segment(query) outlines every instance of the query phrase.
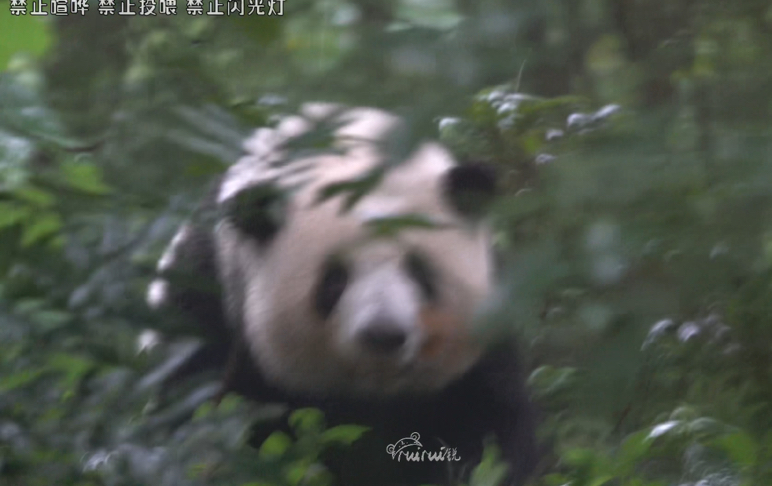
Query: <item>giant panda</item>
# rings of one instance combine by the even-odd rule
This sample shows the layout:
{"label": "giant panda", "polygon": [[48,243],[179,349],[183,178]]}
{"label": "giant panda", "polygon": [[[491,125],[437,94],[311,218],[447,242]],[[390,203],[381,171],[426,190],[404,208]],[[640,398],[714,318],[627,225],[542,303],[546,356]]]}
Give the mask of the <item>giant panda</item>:
{"label": "giant panda", "polygon": [[[490,232],[481,209],[495,192],[495,174],[479,164],[458,164],[440,143],[425,141],[401,162],[380,173],[379,168],[388,163],[385,146],[390,134],[404,126],[398,117],[380,110],[318,103],[304,105],[298,115],[285,117],[275,128],[261,128],[244,143],[245,155],[225,173],[203,205],[203,216],[183,225],[159,261],[157,278],[149,286],[147,298],[153,308],[171,307],[206,325],[213,343],[205,357],[227,361],[225,387],[255,400],[322,409],[328,425],[361,424],[372,428],[348,450],[329,460],[340,485],[388,485],[447,484],[468,478],[489,438],[495,438],[508,467],[507,484],[521,485],[532,472],[537,458],[533,414],[513,340],[487,339],[479,330],[477,315],[494,294],[495,271]],[[332,130],[333,150],[303,152],[295,141],[321,127]],[[394,454],[400,444],[429,452],[447,451],[446,461],[402,460]],[[347,192],[328,192],[336,184],[372,180],[371,189],[353,200]],[[387,221],[413,221],[391,232],[378,230]]]}

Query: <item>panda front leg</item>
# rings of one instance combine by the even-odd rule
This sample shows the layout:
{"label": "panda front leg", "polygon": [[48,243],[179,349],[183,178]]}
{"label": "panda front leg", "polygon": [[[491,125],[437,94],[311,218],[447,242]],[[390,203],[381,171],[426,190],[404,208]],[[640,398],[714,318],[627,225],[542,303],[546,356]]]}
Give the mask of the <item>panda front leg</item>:
{"label": "panda front leg", "polygon": [[212,236],[206,227],[189,222],[182,225],[159,261],[155,278],[148,287],[147,300],[150,307],[183,326],[186,330],[203,337],[203,344],[186,358],[172,357],[168,363],[176,363],[163,383],[171,384],[213,366],[219,366],[225,361],[230,340],[230,334],[225,321],[221,290],[218,283]]}
{"label": "panda front leg", "polygon": [[510,466],[506,484],[519,486],[524,484],[527,479],[534,471],[539,459],[535,434],[536,420],[534,408],[530,400],[520,363],[516,344],[510,341],[494,348],[462,381],[456,391],[465,402],[469,422],[477,424],[476,431],[470,429],[470,435],[466,440],[480,442],[479,434],[485,435],[493,432],[502,453],[502,459]]}

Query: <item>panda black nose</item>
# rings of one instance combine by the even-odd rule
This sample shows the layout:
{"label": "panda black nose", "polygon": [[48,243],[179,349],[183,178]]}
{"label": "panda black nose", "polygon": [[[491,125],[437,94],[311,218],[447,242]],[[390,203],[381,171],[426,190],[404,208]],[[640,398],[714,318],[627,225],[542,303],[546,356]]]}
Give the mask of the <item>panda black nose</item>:
{"label": "panda black nose", "polygon": [[393,324],[381,323],[373,323],[360,332],[359,338],[362,344],[373,351],[380,353],[393,353],[402,347],[407,340],[407,335],[405,331]]}

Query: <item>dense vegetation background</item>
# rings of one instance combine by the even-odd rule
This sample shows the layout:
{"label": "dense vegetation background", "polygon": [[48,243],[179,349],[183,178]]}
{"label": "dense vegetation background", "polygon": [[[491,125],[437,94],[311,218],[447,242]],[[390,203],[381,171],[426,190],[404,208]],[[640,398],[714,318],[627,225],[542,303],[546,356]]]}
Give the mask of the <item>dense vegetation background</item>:
{"label": "dense vegetation background", "polygon": [[[461,156],[491,161],[502,166],[506,191],[495,210],[497,239],[508,260],[507,294],[490,322],[520,332],[532,371],[530,385],[545,417],[539,433],[553,450],[540,467],[539,485],[772,485],[772,132],[772,6],[762,0],[321,0],[285,0],[283,17],[190,17],[181,3],[176,16],[146,17],[98,16],[94,0],[88,14],[45,19],[10,15],[8,0],[0,0],[0,485],[252,485],[323,484],[331,479],[315,463],[322,448],[355,439],[355,427],[324,434],[319,415],[309,409],[293,416],[299,439],[275,434],[258,453],[244,444],[251,423],[271,412],[231,397],[215,410],[206,400],[217,390],[216,375],[201,377],[159,394],[160,383],[177,362],[195,350],[194,329],[148,312],[142,298],[155,262],[178,223],[190,214],[209,180],[239,156],[242,137],[303,101],[320,99],[385,107],[405,115],[412,128],[393,149],[404,154],[423,136],[440,136]],[[498,473],[494,448],[470,480],[477,486],[497,484]]]}

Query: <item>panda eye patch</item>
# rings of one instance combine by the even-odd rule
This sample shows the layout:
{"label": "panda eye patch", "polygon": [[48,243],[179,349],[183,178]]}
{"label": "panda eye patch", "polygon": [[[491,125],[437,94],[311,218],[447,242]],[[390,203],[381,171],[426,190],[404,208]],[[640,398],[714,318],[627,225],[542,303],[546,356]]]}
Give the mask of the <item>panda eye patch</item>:
{"label": "panda eye patch", "polygon": [[285,210],[285,194],[271,184],[267,183],[253,186],[242,190],[229,200],[224,207],[225,215],[240,231],[254,238],[261,243],[267,243],[280,230]]}
{"label": "panda eye patch", "polygon": [[406,257],[404,262],[407,272],[419,286],[427,299],[434,302],[437,298],[436,273],[426,257],[416,252],[411,252]]}
{"label": "panda eye patch", "polygon": [[315,290],[315,308],[321,317],[326,318],[330,315],[340,299],[347,286],[349,278],[349,271],[343,260],[337,259],[331,259],[323,266],[320,279]]}

